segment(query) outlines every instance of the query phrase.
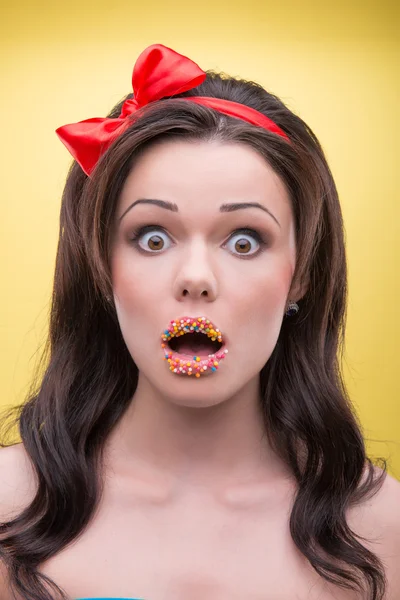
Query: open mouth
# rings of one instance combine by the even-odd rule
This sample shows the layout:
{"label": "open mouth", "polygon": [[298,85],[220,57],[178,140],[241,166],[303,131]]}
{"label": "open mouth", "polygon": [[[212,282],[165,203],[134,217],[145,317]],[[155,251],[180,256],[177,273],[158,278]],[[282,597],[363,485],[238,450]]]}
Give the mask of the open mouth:
{"label": "open mouth", "polygon": [[199,377],[207,372],[213,372],[218,369],[219,361],[224,358],[228,350],[224,348],[224,342],[222,334],[207,317],[184,317],[170,322],[169,326],[162,334],[162,347],[165,354],[164,358],[170,363],[170,369],[173,373],[192,375]]}
{"label": "open mouth", "polygon": [[222,343],[216,340],[214,341],[209,337],[203,333],[197,332],[188,332],[183,335],[171,338],[167,343],[168,347],[175,352],[187,355],[208,356],[217,352],[222,348]]}

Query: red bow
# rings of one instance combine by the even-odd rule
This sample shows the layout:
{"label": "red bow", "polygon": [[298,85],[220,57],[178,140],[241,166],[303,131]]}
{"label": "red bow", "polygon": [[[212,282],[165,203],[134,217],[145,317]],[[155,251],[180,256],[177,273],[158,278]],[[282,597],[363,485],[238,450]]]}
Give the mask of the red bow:
{"label": "red bow", "polygon": [[[161,44],[154,44],[145,49],[138,58],[133,70],[132,81],[134,97],[126,100],[123,104],[118,118],[93,118],[59,127],[56,133],[83,170],[89,176],[101,156],[124,130],[131,125],[132,121],[129,117],[141,107],[165,97],[173,96],[196,87],[205,80],[206,74],[197,64],[188,58]],[[276,124],[263,114],[242,104],[221,99],[196,96],[183,98],[209,107],[231,116],[237,117],[274,132],[288,140],[288,137]]]}

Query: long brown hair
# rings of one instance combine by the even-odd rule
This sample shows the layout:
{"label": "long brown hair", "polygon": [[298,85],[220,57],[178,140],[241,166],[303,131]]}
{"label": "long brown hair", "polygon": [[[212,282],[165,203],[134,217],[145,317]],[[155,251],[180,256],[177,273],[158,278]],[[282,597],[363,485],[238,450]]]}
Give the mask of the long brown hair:
{"label": "long brown hair", "polygon": [[[46,369],[17,411],[15,420],[39,484],[33,502],[15,518],[0,525],[0,556],[8,570],[13,588],[27,600],[53,600],[49,587],[57,598],[67,598],[60,588],[39,572],[40,564],[60,551],[89,525],[102,493],[102,459],[105,440],[126,411],[137,386],[138,372],[122,337],[114,306],[105,299],[112,294],[109,260],[111,229],[119,194],[138,153],[160,139],[215,140],[249,145],[261,154],[286,184],[292,200],[296,226],[297,256],[295,279],[307,285],[298,314],[284,321],[275,349],[259,375],[266,434],[297,480],[298,488],[290,519],[290,530],[295,545],[323,578],[341,587],[367,592],[369,600],[380,600],[384,595],[386,578],[381,560],[359,542],[346,523],[345,510],[380,490],[386,473],[386,461],[379,475],[366,451],[361,429],[350,403],[341,373],[347,285],[343,225],[336,187],[320,145],[310,128],[278,99],[257,84],[209,72],[204,83],[180,96],[200,95],[228,99],[252,107],[274,120],[290,137],[290,144],[273,133],[177,97],[164,99],[145,108],[102,157],[89,179],[75,161],[70,168],[62,199],[60,226],[48,339],[43,358]],[[123,100],[108,115],[118,117]]]}

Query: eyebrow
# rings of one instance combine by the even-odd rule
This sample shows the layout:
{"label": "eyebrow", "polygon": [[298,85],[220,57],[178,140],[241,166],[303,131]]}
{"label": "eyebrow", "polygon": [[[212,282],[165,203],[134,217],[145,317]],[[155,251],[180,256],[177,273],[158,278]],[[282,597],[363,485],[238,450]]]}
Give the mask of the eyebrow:
{"label": "eyebrow", "polygon": [[[220,207],[220,212],[226,213],[248,208],[258,208],[264,211],[272,217],[279,227],[282,227],[272,212],[258,202],[242,202],[240,203],[232,203],[222,204]],[[156,199],[138,199],[129,206],[119,218],[119,223],[125,215],[135,206],[139,204],[152,204],[173,212],[179,212],[178,206],[174,203],[167,201]]]}

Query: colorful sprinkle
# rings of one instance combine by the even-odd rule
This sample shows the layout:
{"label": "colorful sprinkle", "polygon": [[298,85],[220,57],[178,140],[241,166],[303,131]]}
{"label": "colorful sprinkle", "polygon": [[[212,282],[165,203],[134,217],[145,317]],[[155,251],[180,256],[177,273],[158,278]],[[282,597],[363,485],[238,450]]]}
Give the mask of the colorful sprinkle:
{"label": "colorful sprinkle", "polygon": [[209,369],[212,371],[217,371],[219,365],[218,361],[224,358],[228,350],[225,349],[209,355],[206,357],[194,356],[192,360],[182,360],[175,354],[173,357],[173,352],[167,350],[168,343],[172,338],[193,333],[200,333],[207,336],[211,341],[216,342],[223,343],[223,338],[219,329],[214,326],[210,320],[203,316],[195,318],[184,317],[180,319],[171,320],[168,329],[165,329],[161,337],[161,347],[164,353],[163,360],[167,360],[169,364],[169,370],[174,373],[183,374],[190,376],[194,374],[197,379]]}

